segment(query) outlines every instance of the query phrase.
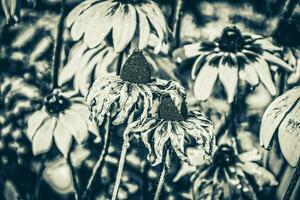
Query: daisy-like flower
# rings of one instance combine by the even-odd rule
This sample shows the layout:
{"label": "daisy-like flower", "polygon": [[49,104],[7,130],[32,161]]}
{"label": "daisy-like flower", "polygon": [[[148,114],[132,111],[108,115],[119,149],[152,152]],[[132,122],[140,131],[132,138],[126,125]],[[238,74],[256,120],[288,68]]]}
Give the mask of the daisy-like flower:
{"label": "daisy-like flower", "polygon": [[5,17],[6,19],[7,24],[11,23],[15,23],[19,21],[20,13],[20,0],[1,0],[2,9]]}
{"label": "daisy-like flower", "polygon": [[258,35],[250,34],[242,34],[239,29],[234,26],[232,27],[226,27],[223,31],[222,36],[211,42],[200,42],[184,46],[183,48],[174,53],[177,60],[181,60],[184,59],[176,56],[177,53],[183,52],[183,57],[189,58],[198,56],[193,66],[192,73],[192,78],[195,79],[194,90],[195,96],[200,100],[204,100],[208,99],[212,92],[214,84],[219,76],[227,94],[228,102],[231,103],[234,99],[239,78],[244,79],[251,85],[256,86],[261,81],[273,96],[276,94],[276,88],[272,80],[269,65],[274,64],[279,66],[286,70],[293,71],[293,68],[278,57],[273,54],[273,52],[282,50],[280,48],[271,43],[268,39]]}
{"label": "daisy-like flower", "polygon": [[199,200],[205,199],[209,200],[214,199],[257,199],[255,191],[263,189],[264,186],[273,186],[277,185],[277,182],[272,174],[264,168],[255,163],[261,159],[261,156],[259,155],[257,150],[250,151],[238,154],[235,151],[230,145],[222,144],[218,148],[213,155],[212,163],[206,163],[200,166],[190,179],[193,181],[193,191],[194,199]]}
{"label": "daisy-like flower", "polygon": [[289,90],[282,95],[278,97],[269,105],[264,114],[262,120],[260,131],[260,142],[263,147],[270,149],[270,143],[272,139],[275,132],[278,132],[278,138],[280,147],[283,154],[286,159],[290,165],[294,167],[296,166],[300,156],[300,87],[296,87]]}
{"label": "daisy-like flower", "polygon": [[97,128],[89,121],[89,112],[88,107],[85,103],[84,98],[80,97],[73,97],[68,93],[62,93],[60,89],[55,89],[52,93],[45,98],[44,107],[29,117],[28,122],[27,136],[32,142],[32,148],[34,155],[45,153],[50,149],[54,140],[55,143],[59,151],[67,158],[72,142],[73,136],[79,145],[86,140],[90,131],[98,136]]}
{"label": "daisy-like flower", "polygon": [[166,149],[171,148],[175,151],[176,155],[183,161],[190,163],[189,157],[187,155],[185,149],[186,145],[195,143],[203,148],[207,156],[211,155],[214,140],[213,131],[213,126],[212,122],[205,118],[200,112],[194,111],[188,111],[187,108],[186,103],[183,101],[177,103],[173,101],[171,97],[167,95],[164,95],[161,100],[158,110],[158,114],[143,121],[138,120],[130,124],[125,131],[124,137],[127,138],[131,137],[130,134],[138,134],[149,152],[148,157],[148,161],[153,151],[155,155],[155,159],[153,166],[157,165],[161,163]]}
{"label": "daisy-like flower", "polygon": [[117,107],[118,113],[113,122],[114,125],[118,125],[124,122],[132,112],[136,105],[142,105],[143,111],[140,119],[145,120],[152,106],[155,95],[159,95],[171,91],[172,97],[175,99],[180,99],[180,93],[185,93],[184,88],[174,81],[167,81],[160,79],[151,79],[151,69],[149,64],[141,51],[137,50],[131,54],[122,67],[120,76],[112,75],[101,78],[101,77],[96,80],[91,88],[87,97],[87,101],[91,108],[91,114],[92,118],[95,118],[99,125],[101,125],[105,117],[111,115],[115,104]]}
{"label": "daisy-like flower", "polygon": [[66,22],[68,27],[71,27],[71,32],[72,38],[76,41],[83,37],[83,39],[89,48],[97,47],[104,39],[112,40],[113,46],[116,51],[119,52],[123,51],[131,41],[136,34],[139,38],[139,49],[142,49],[147,46],[150,33],[156,33],[160,41],[159,45],[166,41],[168,37],[169,30],[164,16],[158,5],[154,1],[150,0],[86,0],[73,9],[68,16]]}

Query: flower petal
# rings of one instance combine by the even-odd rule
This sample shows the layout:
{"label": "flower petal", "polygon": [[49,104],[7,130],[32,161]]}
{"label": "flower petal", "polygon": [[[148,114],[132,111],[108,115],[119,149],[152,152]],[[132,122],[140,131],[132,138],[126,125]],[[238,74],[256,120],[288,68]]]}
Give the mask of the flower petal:
{"label": "flower petal", "polygon": [[283,120],[279,127],[278,134],[278,138],[281,150],[285,158],[291,166],[296,167],[300,156],[300,100],[298,99],[296,104]]}
{"label": "flower petal", "polygon": [[54,129],[56,125],[56,118],[54,117],[49,117],[44,123],[37,131],[33,138],[32,145],[33,154],[36,155],[47,152],[51,147],[52,143],[52,138]]}
{"label": "flower petal", "polygon": [[[63,155],[64,157],[68,157],[68,155],[71,145],[72,140],[72,136],[68,129],[65,127],[64,126],[61,120],[59,120],[58,119],[57,124],[54,130],[54,138],[56,145],[59,150]],[[76,123],[75,121],[74,123]]]}
{"label": "flower petal", "polygon": [[138,47],[139,49],[143,49],[147,46],[149,38],[150,32],[150,26],[147,17],[144,12],[143,13],[139,7],[136,7],[136,9],[139,19],[139,43]]}
{"label": "flower petal", "polygon": [[264,51],[263,54],[263,58],[269,62],[283,68],[284,69],[288,71],[292,72],[294,71],[293,67],[278,57],[266,51]]}
{"label": "flower petal", "polygon": [[237,66],[230,66],[228,62],[226,62],[225,58],[222,59],[219,65],[219,78],[223,85],[227,94],[228,102],[229,103],[233,102],[235,95],[238,82],[238,70]]}
{"label": "flower petal", "polygon": [[300,91],[300,87],[296,87],[286,92],[282,95],[278,97],[269,105],[264,114],[262,118],[262,121],[260,129],[260,144],[266,148],[269,148],[269,145],[275,131],[287,113],[298,99],[299,99]]}
{"label": "flower petal", "polygon": [[48,114],[45,110],[44,108],[41,110],[37,111],[29,117],[28,122],[27,132],[27,136],[31,142],[33,138],[38,129],[49,119],[49,115]]}
{"label": "flower petal", "polygon": [[168,131],[165,129],[167,129],[166,124],[167,126],[168,122],[164,123],[163,123],[159,126],[156,129],[153,136],[154,142],[154,150],[156,158],[155,162],[151,165],[154,166],[155,166],[161,163],[163,158],[162,159],[163,153],[163,151],[165,143],[168,141],[169,137]]}
{"label": "flower petal", "polygon": [[243,69],[245,73],[247,82],[252,86],[255,86],[259,84],[259,79],[258,75],[256,71],[251,65],[252,64],[247,64],[243,67],[245,68]]}

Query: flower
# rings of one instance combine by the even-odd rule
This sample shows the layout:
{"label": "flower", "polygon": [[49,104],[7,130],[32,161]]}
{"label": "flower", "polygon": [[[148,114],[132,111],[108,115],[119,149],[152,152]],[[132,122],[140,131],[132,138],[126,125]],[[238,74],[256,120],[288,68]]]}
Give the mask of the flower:
{"label": "flower", "polygon": [[[223,31],[221,37],[212,42],[202,42],[186,45],[181,49],[174,53],[175,55],[183,52],[185,57],[189,58],[199,56],[193,65],[192,74],[192,78],[195,79],[194,90],[195,96],[200,100],[204,100],[208,99],[212,92],[213,87],[218,77],[222,83],[227,94],[228,102],[231,103],[234,99],[238,83],[239,76],[247,81],[250,85],[255,86],[262,82],[272,95],[276,95],[276,88],[272,80],[269,65],[274,64],[279,66],[286,70],[293,71],[293,68],[278,57],[272,54],[276,51],[280,51],[280,48],[272,44],[269,40],[258,35],[250,34],[242,34],[239,29],[234,26],[232,27],[226,27]],[[181,60],[184,58],[177,58],[177,60]]]}
{"label": "flower", "polygon": [[96,119],[99,125],[101,125],[105,117],[110,115],[114,118],[114,114],[110,113],[114,110],[114,105],[117,106],[118,113],[113,122],[114,125],[118,125],[123,123],[133,111],[136,105],[142,104],[143,110],[141,117],[143,121],[146,118],[152,106],[155,95],[159,95],[163,93],[171,91],[174,95],[171,95],[175,98],[179,98],[178,92],[185,93],[184,88],[174,81],[167,81],[160,79],[151,79],[151,70],[149,64],[141,51],[138,50],[133,52],[123,65],[120,76],[112,75],[98,78],[93,84],[87,97],[87,101],[91,108],[91,117]]}
{"label": "flower", "polygon": [[290,165],[294,167],[296,166],[300,156],[300,93],[300,87],[296,87],[289,90],[282,95],[276,98],[268,107],[263,115],[262,120],[260,131],[260,142],[263,147],[270,149],[270,143],[277,129],[279,144],[282,152],[284,156]]}
{"label": "flower", "polygon": [[120,52],[124,50],[136,34],[139,35],[139,49],[142,49],[147,46],[148,39],[151,32],[155,32],[160,40],[160,45],[167,40],[169,31],[166,21],[162,12],[157,4],[150,0],[107,0],[103,1],[97,0],[86,0],[73,9],[68,16],[66,22],[68,27],[71,27],[71,32],[72,38],[76,41],[80,39],[84,34],[83,40],[89,48],[97,47],[104,39],[111,40],[111,37],[115,51]]}
{"label": "flower", "polygon": [[98,136],[97,128],[91,123],[88,117],[89,115],[89,111],[87,106],[84,102],[84,98],[80,97],[73,97],[68,93],[62,93],[60,89],[55,89],[52,93],[45,98],[44,105],[41,110],[37,111],[33,115],[29,117],[28,122],[27,137],[32,141],[32,146],[33,154],[36,155],[47,152],[52,146],[53,138],[56,145],[59,151],[67,158],[71,146],[72,140],[72,136],[80,144],[86,140],[88,136],[89,130],[97,136]]}
{"label": "flower", "polygon": [[7,24],[11,23],[15,23],[19,21],[20,11],[20,3],[22,3],[18,0],[1,0],[2,9],[4,13],[6,20]]}
{"label": "flower", "polygon": [[182,161],[189,163],[191,162],[185,151],[185,146],[188,145],[186,141],[191,144],[196,142],[200,146],[203,148],[208,157],[211,153],[214,140],[213,131],[213,126],[212,122],[205,118],[200,112],[194,111],[188,111],[186,104],[183,100],[177,103],[173,101],[171,97],[167,95],[164,95],[161,100],[158,110],[158,114],[148,118],[143,121],[138,120],[128,125],[124,133],[125,140],[130,137],[130,133],[139,134],[144,144],[149,151],[148,160],[150,160],[151,153],[154,151],[156,159],[152,166],[161,164],[165,149],[171,147]]}
{"label": "flower", "polygon": [[244,199],[257,199],[255,192],[255,189],[261,190],[265,186],[273,186],[277,185],[277,182],[272,174],[264,168],[259,166],[256,161],[260,161],[261,157],[256,149],[254,150],[238,154],[230,145],[222,144],[218,148],[213,155],[212,163],[206,163],[200,166],[192,176],[191,179],[193,183],[193,191],[194,199]]}
{"label": "flower", "polygon": [[[115,75],[120,61],[125,61],[138,47],[135,40],[131,42],[130,48],[124,50],[122,54],[117,53],[114,49],[105,42],[100,43],[97,47],[90,49],[86,46],[84,42],[82,41],[77,42],[72,48],[70,52],[69,59],[67,63],[60,73],[59,81],[59,85],[62,85],[72,80],[75,90],[80,92],[82,95],[86,96],[94,80],[101,77],[105,77],[109,75]],[[148,48],[143,50],[143,54],[147,60],[150,64],[153,75],[160,75],[160,77],[173,78],[171,79],[176,80],[176,75],[175,77],[174,71],[176,68],[176,64],[169,57],[163,46],[160,52],[156,55],[155,49],[149,48],[151,46],[156,45],[158,38],[152,37],[153,33],[150,38]]]}

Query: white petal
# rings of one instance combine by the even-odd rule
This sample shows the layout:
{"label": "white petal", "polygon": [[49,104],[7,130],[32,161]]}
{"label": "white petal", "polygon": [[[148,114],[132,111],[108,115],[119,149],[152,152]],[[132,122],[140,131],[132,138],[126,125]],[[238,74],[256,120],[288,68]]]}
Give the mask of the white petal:
{"label": "white petal", "polygon": [[229,64],[227,62],[223,63],[220,60],[219,69],[219,78],[223,85],[227,94],[228,102],[229,103],[233,102],[235,95],[238,82],[238,70],[237,66],[229,66]]}
{"label": "white petal", "polygon": [[217,79],[219,70],[217,66],[210,66],[208,61],[205,64],[200,71],[195,81],[194,86],[194,93],[197,99],[201,100],[202,101],[208,99],[212,92],[214,84]]}
{"label": "white petal", "polygon": [[276,93],[276,88],[272,80],[272,79],[269,67],[266,61],[262,58],[258,57],[257,60],[257,62],[253,62],[252,65],[256,70],[259,77],[261,81],[265,86],[271,94],[271,95],[275,95]]}
{"label": "white petal", "polygon": [[294,71],[293,67],[278,57],[266,51],[264,51],[263,54],[263,58],[269,62],[270,62],[280,67],[281,67],[286,70],[291,72]]}
{"label": "white petal", "polygon": [[52,118],[48,118],[48,120],[44,122],[44,123],[37,131],[33,138],[32,145],[33,154],[36,155],[47,152],[51,147],[52,143],[52,141],[53,131],[56,125],[56,118],[54,117],[50,117]]}
{"label": "white petal", "polygon": [[157,127],[155,131],[153,136],[154,140],[154,150],[156,157],[156,159],[155,162],[151,165],[155,166],[161,163],[162,161],[163,151],[165,143],[168,141],[169,137],[169,135],[166,129],[166,124],[161,124],[161,125]]}
{"label": "white petal", "polygon": [[243,67],[245,68],[243,69],[245,73],[246,77],[245,77],[248,83],[250,83],[250,85],[255,86],[258,84],[259,84],[259,80],[258,75],[256,71],[251,65],[252,64],[247,64]]}
{"label": "white petal", "polygon": [[36,132],[44,123],[48,118],[49,116],[47,112],[43,109],[39,111],[38,111],[31,115],[28,119],[27,136],[29,139],[29,140],[33,141],[32,140]]}
{"label": "white petal", "polygon": [[139,19],[139,49],[143,49],[147,46],[150,33],[150,26],[146,15],[141,11],[139,7],[136,7],[136,9]]}
{"label": "white petal", "polygon": [[[72,136],[68,129],[65,127],[64,127],[63,123],[59,120],[58,119],[56,127],[54,130],[54,138],[56,145],[59,150],[63,155],[65,157],[67,157],[70,149],[72,140]],[[76,123],[75,121],[74,123]]]}
{"label": "white petal", "polygon": [[296,87],[296,88],[290,90],[286,92],[282,95],[278,97],[269,105],[264,114],[262,118],[262,121],[260,131],[260,144],[264,146],[266,148],[268,148],[271,140],[275,131],[288,111],[294,104],[297,99],[299,99],[300,91],[300,87]]}
{"label": "white petal", "polygon": [[281,149],[282,152],[285,158],[291,166],[296,167],[300,156],[300,102],[299,99],[297,103],[295,106],[286,116],[282,122],[279,127],[278,134],[278,138]]}
{"label": "white petal", "polygon": [[119,9],[115,12],[119,14],[114,15],[113,24],[113,42],[114,48],[116,52],[120,52],[124,50],[127,46],[133,37],[136,30],[137,22],[136,16],[136,12],[133,6],[129,4],[128,5],[127,9],[123,6],[120,5]]}

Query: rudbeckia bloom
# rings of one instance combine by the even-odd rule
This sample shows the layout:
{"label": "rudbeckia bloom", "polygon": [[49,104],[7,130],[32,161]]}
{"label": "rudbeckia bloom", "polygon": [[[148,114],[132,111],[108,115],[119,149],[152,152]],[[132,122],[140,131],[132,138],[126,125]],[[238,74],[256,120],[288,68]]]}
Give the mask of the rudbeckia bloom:
{"label": "rudbeckia bloom", "polygon": [[150,160],[151,153],[154,152],[156,158],[153,166],[160,164],[165,154],[164,150],[170,147],[183,162],[191,163],[186,153],[185,148],[188,143],[195,143],[203,148],[207,156],[211,155],[214,140],[213,131],[213,126],[212,122],[205,118],[200,112],[194,111],[188,111],[184,100],[176,102],[174,102],[170,96],[166,95],[162,97],[158,110],[158,114],[143,121],[138,120],[130,124],[125,131],[125,138],[129,138],[131,133],[140,135],[143,142],[149,152],[148,156],[148,160]]}
{"label": "rudbeckia bloom", "polygon": [[269,105],[264,114],[262,120],[260,131],[260,142],[263,147],[270,149],[270,143],[277,129],[279,144],[282,152],[284,156],[290,165],[294,167],[296,166],[300,156],[300,93],[300,87],[295,87],[282,95],[278,97]]}
{"label": "rudbeckia bloom", "polygon": [[67,158],[71,145],[73,136],[77,142],[81,144],[88,136],[89,130],[97,136],[98,136],[97,129],[91,123],[89,119],[89,112],[88,107],[85,103],[84,98],[80,97],[71,97],[69,93],[62,93],[59,89],[55,89],[52,93],[45,98],[44,105],[41,110],[37,111],[33,115],[29,117],[28,122],[27,137],[32,141],[32,148],[34,155],[36,155],[47,152],[51,147],[54,139],[54,141],[59,151]]}
{"label": "rudbeckia bloom", "polygon": [[184,88],[174,81],[167,81],[159,79],[151,79],[151,70],[149,64],[143,55],[142,52],[137,50],[131,54],[122,67],[120,76],[111,75],[97,79],[93,84],[87,97],[87,101],[91,108],[91,117],[96,119],[96,120],[100,126],[106,116],[110,115],[114,105],[117,105],[118,113],[113,122],[114,125],[118,125],[124,122],[132,112],[136,105],[142,105],[143,109],[141,116],[142,120],[146,119],[148,113],[151,109],[155,95],[159,95],[168,92],[170,92],[174,98],[180,98],[178,93],[185,93]]}
{"label": "rudbeckia bloom", "polygon": [[286,70],[293,71],[293,68],[278,57],[273,54],[273,52],[282,50],[280,48],[274,45],[267,39],[259,35],[247,34],[242,34],[238,28],[234,27],[226,27],[223,31],[222,36],[211,42],[199,42],[194,44],[186,45],[183,48],[184,56],[189,58],[198,56],[193,66],[192,73],[192,78],[195,79],[194,90],[195,96],[200,100],[204,100],[208,99],[212,92],[214,84],[219,76],[227,94],[228,102],[231,103],[234,99],[239,78],[245,79],[250,85],[255,86],[262,82],[272,95],[276,95],[276,88],[272,80],[269,65],[274,64],[279,66]]}
{"label": "rudbeckia bloom", "polygon": [[194,199],[198,200],[207,199],[257,199],[255,192],[256,189],[261,190],[265,186],[275,186],[277,183],[273,175],[264,168],[259,166],[256,162],[262,159],[257,150],[250,151],[238,154],[235,151],[229,144],[221,144],[213,155],[212,163],[206,163],[200,166],[190,179],[193,181],[193,191]]}
{"label": "rudbeckia bloom", "polygon": [[167,39],[169,30],[168,29],[166,21],[162,12],[156,3],[150,0],[107,0],[103,1],[99,0],[86,0],[80,4],[70,12],[66,22],[68,27],[71,27],[71,32],[72,38],[76,41],[80,39],[83,36],[84,41],[89,48],[97,47],[104,39],[111,39],[115,50],[119,52],[123,51],[127,46],[135,35],[138,35],[139,39],[139,49],[142,49],[147,46],[148,39],[151,32],[156,33],[160,41],[160,45]]}
{"label": "rudbeckia bloom", "polygon": [[7,24],[11,23],[11,22],[15,23],[19,21],[20,11],[20,1],[18,0],[1,0],[2,9],[4,13],[6,20]]}

